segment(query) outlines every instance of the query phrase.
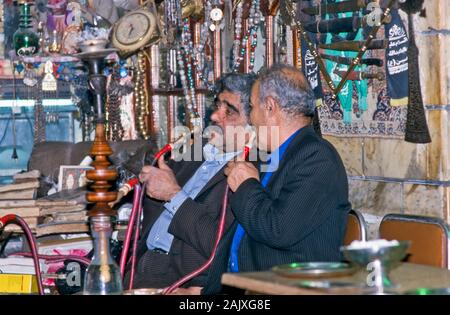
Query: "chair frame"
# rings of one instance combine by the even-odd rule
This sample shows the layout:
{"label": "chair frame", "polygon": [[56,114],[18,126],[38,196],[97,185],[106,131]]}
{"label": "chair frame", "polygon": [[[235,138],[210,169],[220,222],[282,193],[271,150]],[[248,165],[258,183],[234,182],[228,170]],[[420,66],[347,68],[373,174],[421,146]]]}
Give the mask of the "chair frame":
{"label": "chair frame", "polygon": [[447,269],[450,269],[450,254],[449,245],[450,229],[448,225],[443,219],[435,217],[415,215],[390,213],[384,216],[380,222],[379,233],[380,235],[381,225],[384,221],[401,221],[430,224],[437,225],[445,232],[446,236],[447,234],[446,243],[447,252],[446,263]]}
{"label": "chair frame", "polygon": [[353,209],[352,208],[349,212],[349,215],[352,215],[356,217],[358,221],[360,228],[361,233],[360,237],[361,241],[367,241],[368,228],[367,223],[364,218],[360,211]]}

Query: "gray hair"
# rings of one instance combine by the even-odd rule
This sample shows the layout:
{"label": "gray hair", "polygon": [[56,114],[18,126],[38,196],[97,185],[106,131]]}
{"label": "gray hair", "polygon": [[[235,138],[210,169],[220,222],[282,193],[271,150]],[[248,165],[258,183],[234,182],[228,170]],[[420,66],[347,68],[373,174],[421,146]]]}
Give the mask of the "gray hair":
{"label": "gray hair", "polygon": [[221,92],[228,91],[232,93],[240,94],[240,99],[243,106],[244,112],[248,118],[250,111],[250,98],[251,88],[256,79],[256,75],[251,73],[247,74],[241,73],[229,73],[221,76],[221,77],[217,82],[215,86],[215,91],[216,95],[220,94]]}
{"label": "gray hair", "polygon": [[269,96],[275,99],[279,104],[281,110],[290,116],[304,116],[313,117],[315,110],[315,99],[314,94],[303,74],[297,69],[295,67],[283,64],[278,64],[264,70],[259,74],[258,79],[260,84],[259,89],[259,96],[261,104],[263,104]]}

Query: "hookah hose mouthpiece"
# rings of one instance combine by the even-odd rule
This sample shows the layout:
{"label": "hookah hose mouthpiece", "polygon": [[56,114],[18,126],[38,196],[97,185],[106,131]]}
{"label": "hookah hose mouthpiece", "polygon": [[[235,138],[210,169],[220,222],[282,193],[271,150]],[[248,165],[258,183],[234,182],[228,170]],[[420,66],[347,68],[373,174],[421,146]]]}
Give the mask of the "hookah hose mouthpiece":
{"label": "hookah hose mouthpiece", "polygon": [[39,294],[44,296],[44,289],[43,289],[41,273],[39,262],[36,240],[29,227],[25,220],[18,216],[13,214],[9,214],[0,218],[0,232],[7,224],[16,224],[20,226],[24,232],[27,238],[31,251],[35,268],[36,275]]}

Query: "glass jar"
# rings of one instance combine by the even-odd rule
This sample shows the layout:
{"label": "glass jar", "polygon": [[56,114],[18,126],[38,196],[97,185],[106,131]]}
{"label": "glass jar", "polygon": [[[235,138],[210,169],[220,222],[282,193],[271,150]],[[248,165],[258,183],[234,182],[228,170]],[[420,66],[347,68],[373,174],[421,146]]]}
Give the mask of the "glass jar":
{"label": "glass jar", "polygon": [[118,295],[123,293],[123,286],[119,267],[113,259],[110,250],[110,240],[112,232],[112,226],[111,217],[107,216],[90,217],[91,225],[91,232],[94,242],[94,256],[91,263],[86,271],[83,292],[84,295]]}
{"label": "glass jar", "polygon": [[37,53],[39,49],[39,38],[37,34],[33,31],[32,26],[32,19],[30,10],[31,2],[23,1],[19,3],[19,11],[20,15],[19,22],[19,27],[13,36],[14,48],[18,56],[28,56],[33,55]]}

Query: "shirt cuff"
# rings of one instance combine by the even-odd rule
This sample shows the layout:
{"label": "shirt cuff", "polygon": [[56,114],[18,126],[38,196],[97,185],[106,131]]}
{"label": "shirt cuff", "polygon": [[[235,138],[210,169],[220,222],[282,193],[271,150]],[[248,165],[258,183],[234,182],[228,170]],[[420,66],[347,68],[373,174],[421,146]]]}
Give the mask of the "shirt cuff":
{"label": "shirt cuff", "polygon": [[176,212],[177,212],[179,208],[189,196],[187,193],[182,190],[180,190],[171,200],[171,201],[164,204],[164,208],[174,216]]}

